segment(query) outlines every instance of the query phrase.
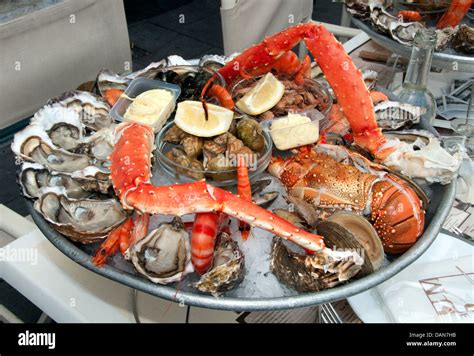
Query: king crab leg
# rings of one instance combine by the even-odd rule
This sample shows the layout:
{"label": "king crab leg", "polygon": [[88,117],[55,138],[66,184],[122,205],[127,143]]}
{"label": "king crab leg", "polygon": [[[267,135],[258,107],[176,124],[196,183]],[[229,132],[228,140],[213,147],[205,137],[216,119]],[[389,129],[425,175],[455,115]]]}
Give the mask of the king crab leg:
{"label": "king crab leg", "polygon": [[272,232],[277,235],[289,240],[310,251],[318,251],[325,247],[322,236],[309,233],[300,229],[283,219],[243,198],[208,184],[203,180],[191,183],[178,184],[167,186],[155,186],[150,183],[151,152],[153,147],[154,134],[150,127],[134,123],[123,123],[117,127],[116,133],[117,141],[110,157],[111,163],[111,179],[115,190],[125,208],[132,209],[144,214],[182,215],[215,212],[227,214],[249,224]]}

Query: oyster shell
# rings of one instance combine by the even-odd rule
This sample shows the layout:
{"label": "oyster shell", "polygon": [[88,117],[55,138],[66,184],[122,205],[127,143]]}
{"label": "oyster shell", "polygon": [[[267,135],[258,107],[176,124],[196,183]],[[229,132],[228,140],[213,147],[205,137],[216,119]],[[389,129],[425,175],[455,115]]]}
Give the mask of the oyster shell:
{"label": "oyster shell", "polygon": [[310,256],[300,254],[294,251],[284,244],[281,238],[274,237],[272,245],[272,249],[270,265],[271,272],[284,284],[301,292],[305,292],[316,291],[333,287],[350,279],[359,273],[363,262],[361,258],[357,253],[348,251],[334,251],[327,249],[322,250]]}
{"label": "oyster shell", "polygon": [[116,89],[120,90],[125,91],[128,85],[130,80],[125,77],[111,71],[107,69],[102,69],[98,74],[96,82],[97,82],[97,86],[99,93],[102,97],[105,97],[106,91],[112,89]]}
{"label": "oyster shell", "polygon": [[324,236],[325,243],[330,249],[341,248],[346,249],[351,248],[357,251],[364,260],[361,270],[357,276],[359,277],[367,275],[377,270],[381,267],[384,260],[384,250],[380,239],[372,224],[363,217],[353,213],[343,211],[339,211],[330,217],[327,221],[321,222],[318,226],[318,233]]}
{"label": "oyster shell", "polygon": [[405,23],[401,22],[391,22],[389,26],[389,32],[392,38],[404,45],[411,46],[413,42],[416,32],[420,29],[426,27],[422,23],[418,22],[409,22]]}
{"label": "oyster shell", "polygon": [[448,45],[457,31],[457,28],[448,27],[441,29],[437,29],[436,32],[437,38],[435,46],[435,51],[443,51]]}
{"label": "oyster shell", "polygon": [[474,29],[466,25],[461,25],[461,26],[454,36],[452,40],[452,47],[457,51],[468,54],[474,54]]}
{"label": "oyster shell", "polygon": [[175,217],[171,223],[166,223],[162,224],[156,229],[152,231],[144,238],[129,248],[129,255],[131,260],[138,272],[146,277],[150,280],[155,283],[165,284],[178,281],[182,279],[184,275],[193,271],[188,233],[179,217]]}
{"label": "oyster shell", "polygon": [[376,105],[374,109],[376,114],[378,124],[380,128],[395,130],[405,126],[410,126],[419,122],[422,115],[426,112],[426,108],[414,106],[409,104],[389,101],[383,101]]}
{"label": "oyster shell", "polygon": [[22,190],[23,195],[28,198],[39,198],[41,195],[44,188],[49,187],[64,187],[66,191],[67,196],[74,199],[86,199],[92,196],[93,193],[86,191],[81,184],[68,175],[64,174],[51,172],[42,165],[35,163],[24,162],[21,166],[18,176],[18,182]]}
{"label": "oyster shell", "polygon": [[370,10],[370,18],[373,25],[377,30],[381,32],[386,34],[390,34],[390,30],[391,26],[400,23],[398,18],[392,15],[385,10],[380,4],[372,3],[369,4]]}
{"label": "oyster shell", "polygon": [[210,293],[216,297],[225,292],[232,289],[243,280],[245,269],[245,260],[243,255],[236,242],[231,238],[229,234],[222,232],[217,238],[213,262],[213,266],[209,271],[204,274],[198,282],[194,284],[194,287],[203,292]]}
{"label": "oyster shell", "polygon": [[216,71],[222,67],[224,66],[228,59],[226,56],[218,55],[205,55],[200,59],[199,64],[199,66],[205,67],[205,68]]}
{"label": "oyster shell", "polygon": [[71,199],[66,196],[66,190],[61,187],[55,187],[53,188],[46,188],[41,196],[34,204],[36,210],[59,232],[67,236],[73,240],[83,243],[90,243],[98,241],[106,237],[109,232],[123,222],[127,215],[119,202],[115,199]]}
{"label": "oyster shell", "polygon": [[13,152],[19,157],[25,160],[35,162],[41,164],[54,171],[68,173],[83,169],[91,165],[90,159],[87,155],[81,154],[75,154],[55,146],[45,131],[37,124],[31,124],[15,135],[11,147]]}
{"label": "oyster shell", "polygon": [[31,123],[39,125],[48,135],[55,146],[71,151],[77,148],[82,143],[84,132],[84,126],[81,121],[78,113],[73,109],[60,106],[50,106],[46,105],[36,113],[31,121]]}
{"label": "oyster shell", "polygon": [[96,131],[104,127],[110,126],[114,119],[109,115],[110,105],[103,99],[91,93],[83,91],[68,91],[55,98],[49,100],[46,106],[60,106],[73,109],[78,113],[81,120],[84,125],[91,130]]}

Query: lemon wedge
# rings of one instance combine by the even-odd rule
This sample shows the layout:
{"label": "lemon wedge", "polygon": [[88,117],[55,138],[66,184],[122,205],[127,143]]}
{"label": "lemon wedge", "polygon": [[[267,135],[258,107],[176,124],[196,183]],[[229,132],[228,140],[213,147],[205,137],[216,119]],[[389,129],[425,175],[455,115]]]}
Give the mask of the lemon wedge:
{"label": "lemon wedge", "polygon": [[237,101],[236,106],[242,111],[250,115],[259,115],[275,106],[283,97],[285,90],[285,86],[271,73],[267,73],[264,77],[260,79],[254,88],[244,95],[241,99]]}
{"label": "lemon wedge", "polygon": [[200,137],[210,137],[222,134],[228,131],[233,119],[233,111],[213,104],[207,104],[208,112],[208,117],[206,121],[203,105],[200,101],[183,101],[178,104],[175,119],[175,124],[182,130],[189,134]]}

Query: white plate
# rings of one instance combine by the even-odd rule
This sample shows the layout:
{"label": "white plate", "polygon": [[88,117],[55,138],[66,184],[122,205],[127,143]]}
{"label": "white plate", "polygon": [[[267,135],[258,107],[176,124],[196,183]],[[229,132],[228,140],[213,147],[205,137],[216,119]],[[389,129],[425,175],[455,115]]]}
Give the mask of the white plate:
{"label": "white plate", "polygon": [[[394,321],[385,309],[383,302],[376,288],[373,288],[365,292],[351,297],[347,299],[353,310],[364,323],[393,323]],[[460,239],[443,233],[440,233],[434,242],[422,256],[411,265],[423,263],[433,262],[446,259],[447,252],[458,254],[458,256],[463,256],[468,255],[471,250],[471,256],[473,247]],[[410,265],[407,269],[408,271],[411,267]]]}

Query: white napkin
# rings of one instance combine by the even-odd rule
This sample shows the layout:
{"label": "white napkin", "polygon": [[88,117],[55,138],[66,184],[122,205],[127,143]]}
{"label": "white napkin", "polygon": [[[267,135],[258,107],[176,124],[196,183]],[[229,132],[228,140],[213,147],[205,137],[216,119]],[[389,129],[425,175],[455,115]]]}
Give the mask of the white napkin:
{"label": "white napkin", "polygon": [[419,322],[436,323],[450,322],[463,323],[474,323],[474,256],[454,257],[450,259],[429,263],[412,265],[392,278],[377,287],[377,291],[394,321],[402,323],[415,323]]}

